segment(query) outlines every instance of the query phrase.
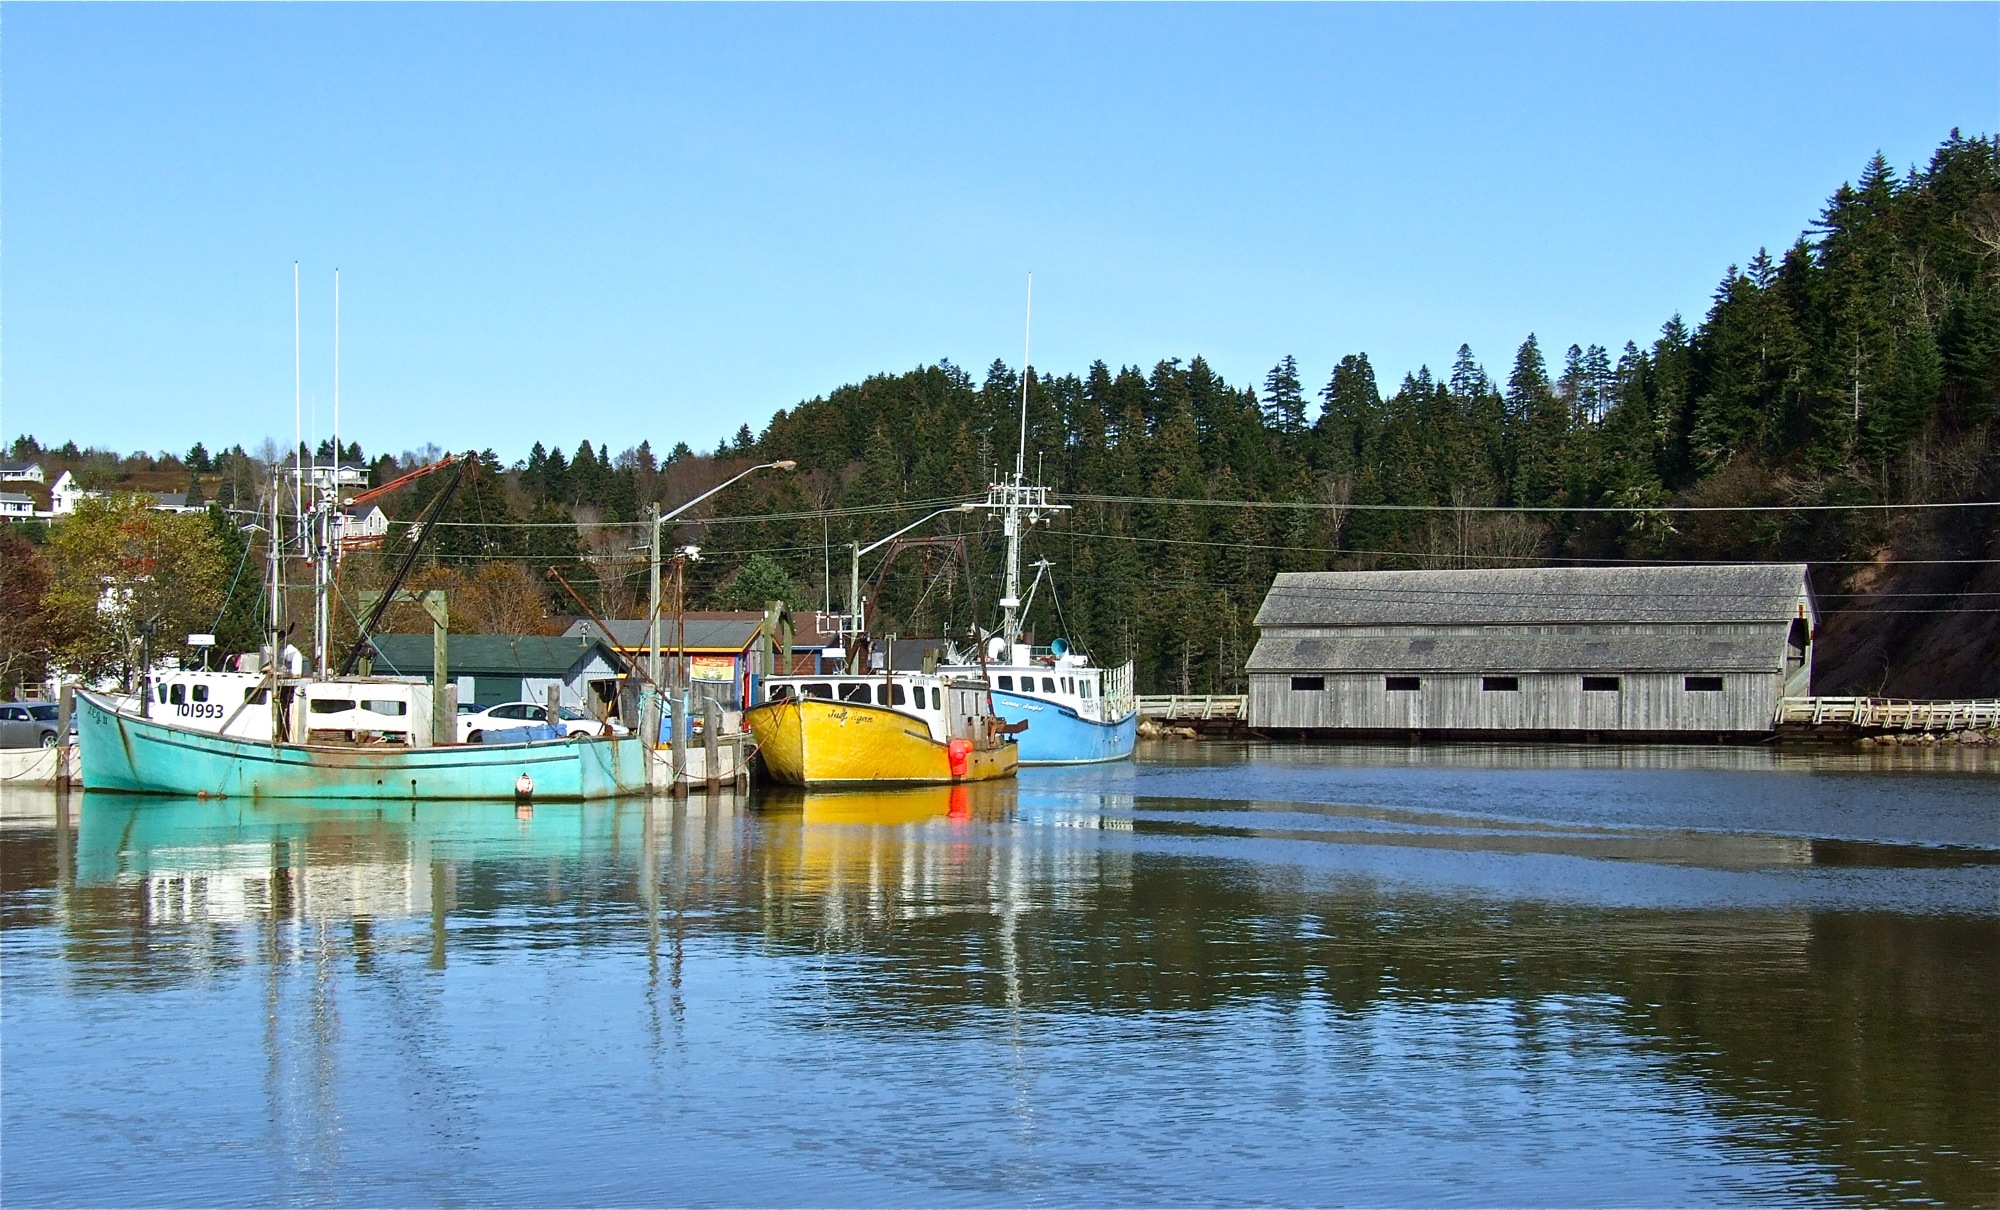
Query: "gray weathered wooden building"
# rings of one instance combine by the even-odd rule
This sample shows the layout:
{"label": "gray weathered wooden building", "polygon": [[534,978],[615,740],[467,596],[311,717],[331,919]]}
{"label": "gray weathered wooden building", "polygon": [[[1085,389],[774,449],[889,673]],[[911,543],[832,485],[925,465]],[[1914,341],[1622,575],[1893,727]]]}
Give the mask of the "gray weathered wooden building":
{"label": "gray weathered wooden building", "polygon": [[1779,698],[1808,693],[1817,614],[1805,564],[1686,567],[1576,568],[1288,573],[1278,575],[1256,619],[1261,634],[1248,663],[1250,725],[1276,732],[1349,731],[1473,735],[1708,735],[1769,731]]}

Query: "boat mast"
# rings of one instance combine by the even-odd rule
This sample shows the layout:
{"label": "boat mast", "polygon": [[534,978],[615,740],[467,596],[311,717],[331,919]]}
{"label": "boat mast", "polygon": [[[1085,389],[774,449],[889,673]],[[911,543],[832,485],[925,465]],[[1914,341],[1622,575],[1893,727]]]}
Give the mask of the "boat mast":
{"label": "boat mast", "polygon": [[1028,279],[1027,307],[1024,341],[1018,445],[1015,471],[1011,479],[991,484],[985,507],[1001,514],[1006,542],[1006,563],[1004,592],[1000,602],[1006,647],[1002,660],[1011,664],[1020,626],[1020,567],[1021,539],[1025,527],[1041,520],[1045,514],[1064,509],[1069,506],[1050,504],[1046,486],[1027,484],[1025,476],[1029,363],[1031,350],[1032,316],[1032,276],[1030,272]]}
{"label": "boat mast", "polygon": [[302,396],[299,263],[295,260],[294,271],[294,367],[295,389],[294,496],[294,517],[300,517],[303,512],[303,463],[302,459],[303,439],[303,419]]}
{"label": "boat mast", "polygon": [[268,668],[266,674],[270,686],[271,738],[274,744],[279,740],[282,715],[281,695],[278,690],[282,677],[280,645],[282,625],[283,594],[281,580],[282,557],[281,546],[280,468],[275,464],[271,468],[269,511],[270,528],[267,534],[267,554],[270,598],[267,613]]}
{"label": "boat mast", "polygon": [[1015,471],[1011,486],[1016,490],[1008,495],[1002,527],[1006,540],[1006,573],[1004,593],[1000,603],[1003,611],[1003,631],[1007,646],[1006,659],[1011,663],[1011,653],[1018,634],[1019,581],[1021,526],[1020,490],[1025,486],[1025,455],[1032,324],[1032,272],[1028,276],[1024,336],[1024,354],[1021,378],[1020,431]]}
{"label": "boat mast", "polygon": [[329,472],[331,482],[322,482],[316,472],[313,524],[315,575],[315,612],[314,661],[315,675],[323,679],[327,676],[330,635],[331,531],[332,506],[338,495],[340,472],[339,407],[339,271],[336,267],[334,275],[333,352],[333,436],[334,456]]}

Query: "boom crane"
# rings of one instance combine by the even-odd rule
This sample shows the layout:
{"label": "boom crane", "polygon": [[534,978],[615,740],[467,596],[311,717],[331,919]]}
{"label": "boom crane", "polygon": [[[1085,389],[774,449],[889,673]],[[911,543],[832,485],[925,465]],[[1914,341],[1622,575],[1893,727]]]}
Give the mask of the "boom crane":
{"label": "boom crane", "polygon": [[346,499],[343,503],[349,507],[364,505],[386,496],[428,475],[451,466],[461,461],[461,456],[454,454],[448,454],[438,461],[416,469],[388,482]]}
{"label": "boom crane", "polygon": [[388,609],[462,480],[467,464],[476,460],[472,456],[449,455],[443,459],[355,497],[347,503],[351,505],[379,497],[430,473],[455,464],[456,470],[434,499],[417,525],[416,537],[388,585],[361,626],[356,641],[350,649],[341,667],[340,676],[352,675],[363,650]]}

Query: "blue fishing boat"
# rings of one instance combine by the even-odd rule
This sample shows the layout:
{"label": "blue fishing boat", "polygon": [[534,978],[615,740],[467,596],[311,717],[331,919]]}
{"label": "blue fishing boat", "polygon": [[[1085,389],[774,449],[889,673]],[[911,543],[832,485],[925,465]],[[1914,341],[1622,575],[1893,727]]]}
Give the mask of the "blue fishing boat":
{"label": "blue fishing boat", "polygon": [[[1021,765],[1076,765],[1128,759],[1135,752],[1138,718],[1132,688],[1133,668],[1129,662],[1118,668],[1100,668],[1059,638],[1044,649],[1007,641],[998,634],[987,640],[987,658],[981,663],[959,663],[940,668],[941,673],[952,676],[983,677],[989,686],[993,712],[1009,724],[1028,724],[1015,736]],[[1004,634],[1013,634],[1017,617],[1011,595],[1002,601]]]}
{"label": "blue fishing boat", "polygon": [[1086,702],[995,689],[992,695],[994,713],[1011,723],[1027,721],[1030,726],[1016,737],[1022,765],[1057,765],[1098,763],[1129,758],[1136,748],[1137,712],[1127,710],[1110,719],[1085,716]]}
{"label": "blue fishing boat", "polygon": [[536,800],[591,800],[646,793],[649,753],[639,737],[583,737],[545,742],[417,747],[389,744],[342,746],[248,740],[120,712],[110,699],[85,691],[76,693],[81,780],[85,790],[251,799],[486,800],[531,796]]}
{"label": "blue fishing boat", "polygon": [[1022,624],[1051,565],[1040,559],[1025,602],[1020,597],[1021,543],[1025,529],[1069,508],[1051,501],[1048,487],[1029,483],[1025,474],[1029,361],[1024,347],[1020,411],[1020,440],[1014,474],[990,485],[985,502],[971,506],[1001,517],[1006,544],[1006,568],[1000,632],[985,639],[984,660],[942,669],[946,674],[981,677],[991,686],[992,711],[1011,724],[1028,723],[1016,740],[1021,765],[1086,764],[1127,759],[1135,752],[1138,722],[1131,661],[1115,668],[1099,668],[1059,637],[1044,649],[1020,642]]}

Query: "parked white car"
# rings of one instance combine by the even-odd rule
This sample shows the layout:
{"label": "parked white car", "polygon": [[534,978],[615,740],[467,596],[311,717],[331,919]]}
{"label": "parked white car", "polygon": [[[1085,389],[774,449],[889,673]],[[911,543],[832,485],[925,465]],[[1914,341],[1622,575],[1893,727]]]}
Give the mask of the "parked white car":
{"label": "parked white car", "polygon": [[[461,743],[475,742],[482,732],[514,729],[545,723],[546,705],[539,703],[517,701],[480,709],[469,704],[460,704],[458,720],[458,738]],[[573,709],[562,707],[559,711],[560,724],[567,735],[599,736],[607,734],[628,735],[628,729],[615,722],[601,723]]]}

